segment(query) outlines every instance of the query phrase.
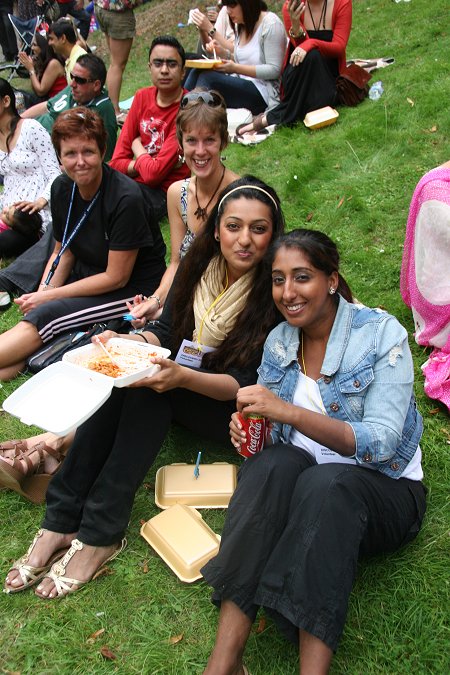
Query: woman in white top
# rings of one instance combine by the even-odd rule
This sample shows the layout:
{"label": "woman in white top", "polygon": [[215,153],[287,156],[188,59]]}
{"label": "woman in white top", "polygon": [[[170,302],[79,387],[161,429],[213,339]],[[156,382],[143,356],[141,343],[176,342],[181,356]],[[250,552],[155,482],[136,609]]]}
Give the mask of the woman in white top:
{"label": "woman in white top", "polygon": [[213,38],[207,46],[209,51],[214,50],[223,61],[212,70],[193,70],[187,78],[185,86],[190,90],[197,86],[203,86],[217,90],[223,95],[228,108],[236,108],[245,107],[251,110],[253,114],[258,114],[279,104],[279,94],[280,76],[287,44],[286,36],[282,22],[276,14],[267,11],[267,5],[260,0],[248,0],[242,5],[234,0],[224,0],[223,4],[227,9],[230,20],[236,29],[236,35],[233,53]]}
{"label": "woman in white top", "polygon": [[[50,219],[49,201],[50,197],[50,189],[54,179],[61,173],[55,151],[48,133],[36,120],[22,120],[16,109],[14,92],[10,84],[0,77],[0,173],[4,178],[4,190],[0,200],[1,209],[13,205],[17,208],[32,213],[40,211],[45,229]],[[24,252],[24,238],[17,232],[6,230],[0,234],[0,251],[4,255],[13,256]]]}

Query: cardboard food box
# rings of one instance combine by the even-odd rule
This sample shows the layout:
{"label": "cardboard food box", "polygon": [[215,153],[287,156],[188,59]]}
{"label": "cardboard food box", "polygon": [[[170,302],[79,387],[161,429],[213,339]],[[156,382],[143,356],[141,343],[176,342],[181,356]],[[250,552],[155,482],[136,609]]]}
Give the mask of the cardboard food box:
{"label": "cardboard food box", "polygon": [[340,114],[336,110],[329,106],[328,106],[307,113],[303,121],[306,127],[310,129],[318,129],[335,123]]}
{"label": "cardboard food box", "polygon": [[193,465],[177,463],[161,467],[157,472],[155,486],[155,503],[159,508],[166,509],[177,503],[191,506],[197,508],[227,508],[232,495],[236,487],[238,466],[224,462],[218,462],[211,464],[199,464],[199,478],[195,478]]}

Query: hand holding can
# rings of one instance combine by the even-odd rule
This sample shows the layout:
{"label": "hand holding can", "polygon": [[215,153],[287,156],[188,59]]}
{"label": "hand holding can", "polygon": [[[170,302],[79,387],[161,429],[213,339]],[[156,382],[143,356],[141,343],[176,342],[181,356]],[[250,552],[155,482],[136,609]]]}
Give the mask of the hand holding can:
{"label": "hand holding can", "polygon": [[241,423],[243,432],[245,432],[246,438],[236,449],[239,454],[244,457],[250,457],[258,453],[263,449],[266,436],[266,421],[265,417],[257,414],[250,414],[245,417],[242,413],[238,413],[239,422]]}

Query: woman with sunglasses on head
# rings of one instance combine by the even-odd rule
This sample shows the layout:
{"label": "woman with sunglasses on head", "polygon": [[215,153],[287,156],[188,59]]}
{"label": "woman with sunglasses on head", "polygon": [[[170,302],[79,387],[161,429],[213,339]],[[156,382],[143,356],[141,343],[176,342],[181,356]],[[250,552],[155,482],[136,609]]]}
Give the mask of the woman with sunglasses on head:
{"label": "woman with sunglasses on head", "polygon": [[25,52],[19,52],[18,58],[27,71],[30,77],[30,82],[36,99],[29,105],[51,98],[64,89],[67,85],[63,64],[56,55],[53,49],[49,44],[45,36],[36,31],[31,46],[32,57]]}
{"label": "woman with sunglasses on head", "polygon": [[241,4],[233,0],[225,0],[222,4],[226,6],[230,19],[236,30],[234,53],[213,39],[207,47],[211,53],[214,48],[217,55],[223,61],[211,70],[192,70],[185,83],[186,88],[192,90],[196,85],[217,90],[223,95],[228,108],[237,108],[245,106],[255,114],[261,113],[279,104],[279,81],[286,48],[286,37],[282,23],[275,13],[267,11],[267,4],[259,0],[249,0]]}
{"label": "woman with sunglasses on head", "polygon": [[[61,555],[75,537],[70,550],[39,584],[35,593],[45,599],[51,599],[77,590],[92,578],[98,568],[124,547],[123,537],[128,524],[135,493],[160,450],[173,421],[212,440],[224,442],[228,439],[229,414],[235,409],[235,398],[238,388],[255,382],[265,336],[279,318],[270,298],[270,279],[265,271],[264,257],[271,242],[283,231],[284,223],[278,198],[271,188],[252,176],[245,176],[228,186],[180,265],[160,320],[148,325],[143,333],[124,336],[128,339],[169,347],[176,361],[154,357],[161,370],[152,377],[146,378],[128,388],[114,389],[110,397],[98,411],[77,430],[73,444],[61,468],[50,483],[47,493],[47,509],[43,526],[25,557],[12,566],[5,583],[6,592],[20,591],[36,583],[49,569],[56,556]],[[185,364],[185,347],[197,356],[194,366]],[[117,334],[108,332],[98,338],[104,341]]]}
{"label": "woman with sunglasses on head", "polygon": [[[271,422],[265,449],[248,459],[240,469],[238,485],[229,506],[218,555],[201,570],[206,580],[214,589],[213,602],[221,607],[216,643],[204,674],[227,675],[243,672],[243,652],[258,608],[262,605],[287,637],[300,647],[300,673],[327,674],[344,627],[348,602],[360,555],[374,555],[395,551],[418,535],[426,505],[419,443],[423,423],[413,396],[413,367],[406,330],[388,313],[353,304],[350,289],[339,272],[339,256],[335,244],[322,232],[295,230],[277,240],[270,250],[273,301],[285,320],[270,333],[266,341],[257,385],[241,388],[237,394],[237,409],[245,415],[261,415]],[[234,413],[230,426],[232,443],[238,448],[246,438],[239,415]]]}
{"label": "woman with sunglasses on head", "polygon": [[142,296],[136,297],[130,311],[138,319],[147,319],[156,318],[160,314],[181,258],[185,255],[195,236],[201,232],[210,213],[216,204],[222,190],[239,177],[222,163],[221,154],[228,144],[227,112],[224,100],[217,92],[197,89],[184,95],[181,101],[176,121],[177,136],[185,162],[193,175],[189,178],[177,181],[170,186],[167,193],[167,204],[170,229],[171,259],[160,285],[149,299],[142,301]]}
{"label": "woman with sunglasses on head", "polygon": [[78,107],[59,115],[53,127],[52,140],[66,174],[58,177],[52,185],[51,200],[53,234],[56,241],[54,250],[48,262],[37,292],[24,294],[15,300],[23,315],[23,320],[0,336],[0,379],[12,378],[23,369],[27,358],[58,334],[121,316],[127,309],[127,304],[138,291],[150,294],[159,283],[165,268],[165,247],[158,225],[153,226],[138,184],[103,163],[106,147],[106,130],[102,119],[90,108]]}
{"label": "woman with sunglasses on head", "polygon": [[289,38],[289,45],[282,77],[282,89],[281,102],[274,108],[256,116],[251,123],[243,125],[239,128],[239,133],[257,132],[270,125],[291,125],[303,119],[306,113],[329,105],[336,105],[336,80],[339,74],[346,66],[346,48],[349,38],[352,20],[352,0],[286,0],[282,8],[284,22]]}
{"label": "woman with sunglasses on head", "polygon": [[[51,217],[49,203],[52,183],[61,173],[57,157],[48,132],[35,120],[22,119],[17,112],[14,91],[9,82],[0,77],[0,173],[4,178],[4,187],[0,201],[0,212],[11,207],[32,214],[40,213],[42,220],[42,226],[45,231]],[[0,232],[0,257],[10,257],[19,255],[38,241],[38,233],[29,231],[29,235],[16,229],[7,228]]]}

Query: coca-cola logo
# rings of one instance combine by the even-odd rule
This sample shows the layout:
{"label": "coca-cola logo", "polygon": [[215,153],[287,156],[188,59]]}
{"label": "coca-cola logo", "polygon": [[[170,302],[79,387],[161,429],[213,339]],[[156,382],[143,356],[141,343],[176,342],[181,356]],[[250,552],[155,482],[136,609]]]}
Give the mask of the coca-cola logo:
{"label": "coca-cola logo", "polygon": [[249,453],[254,454],[261,450],[263,444],[263,440],[262,436],[263,432],[263,427],[264,425],[262,420],[253,420],[249,419],[248,434],[250,439],[247,445],[247,449]]}

